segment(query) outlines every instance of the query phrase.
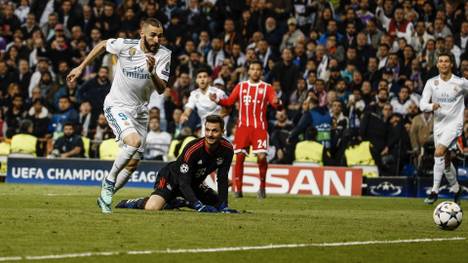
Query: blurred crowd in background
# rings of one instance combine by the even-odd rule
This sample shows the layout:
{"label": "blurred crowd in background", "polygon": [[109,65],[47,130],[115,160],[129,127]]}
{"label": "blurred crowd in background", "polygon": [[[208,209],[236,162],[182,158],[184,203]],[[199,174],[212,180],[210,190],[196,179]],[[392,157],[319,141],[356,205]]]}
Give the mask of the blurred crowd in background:
{"label": "blurred crowd in background", "polygon": [[[175,157],[183,140],[200,135],[200,121],[195,112],[182,124],[181,116],[191,91],[197,88],[194,79],[197,69],[210,67],[212,84],[229,93],[237,83],[248,79],[247,70],[250,61],[260,60],[264,69],[263,79],[272,84],[286,108],[281,111],[269,110],[270,163],[291,163],[295,161],[310,161],[326,165],[377,165],[381,174],[395,175],[404,174],[408,166],[421,167],[431,149],[432,114],[419,112],[419,102],[426,80],[437,75],[436,61],[439,53],[449,50],[454,56],[454,73],[468,78],[468,2],[452,0],[443,1],[407,0],[354,0],[334,1],[312,0],[159,0],[125,0],[121,1],[85,0],[0,0],[0,134],[3,146],[10,145],[10,152],[15,152],[14,135],[28,134],[37,139],[34,155],[42,156],[102,158],[114,149],[113,136],[103,113],[103,101],[110,89],[117,60],[115,56],[107,53],[87,68],[78,82],[67,82],[66,77],[70,70],[80,64],[92,48],[102,40],[110,38],[140,38],[138,28],[141,19],[151,17],[161,20],[165,30],[161,44],[172,50],[171,75],[169,87],[163,95],[153,94],[150,103],[150,124],[145,159],[167,160]],[[234,108],[230,114],[226,137],[232,138],[238,112]],[[315,153],[305,155],[296,149],[303,142],[310,142],[305,147]],[[467,113],[464,133],[468,134]],[[364,160],[354,160],[356,155],[364,156]],[[112,146],[101,147],[104,141]],[[460,138],[461,146],[466,139]]]}

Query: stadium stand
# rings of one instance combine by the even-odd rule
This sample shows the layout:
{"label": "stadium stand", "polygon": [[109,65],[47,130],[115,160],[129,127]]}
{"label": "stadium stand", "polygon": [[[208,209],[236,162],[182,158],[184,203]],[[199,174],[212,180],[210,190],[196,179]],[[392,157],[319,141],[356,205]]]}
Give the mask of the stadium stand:
{"label": "stadium stand", "polygon": [[[315,161],[328,165],[376,164],[381,175],[399,175],[407,165],[423,166],[421,154],[431,137],[416,131],[431,129],[431,116],[421,114],[417,106],[426,80],[437,74],[435,60],[441,51],[450,51],[455,57],[455,74],[468,78],[468,3],[464,1],[399,1],[253,0],[224,1],[220,0],[141,0],[94,1],[90,0],[0,1],[0,142],[3,148],[15,152],[17,139],[26,147],[28,139],[22,138],[21,123],[29,119],[33,124],[31,135],[36,137],[39,145],[31,155],[51,156],[56,140],[61,137],[64,124],[70,122],[76,125],[76,132],[85,139],[86,158],[111,158],[112,149],[103,150],[100,143],[109,139],[111,134],[102,114],[103,99],[110,88],[117,59],[111,54],[103,55],[87,68],[77,83],[66,82],[66,76],[73,67],[77,66],[99,41],[112,37],[139,38],[138,30],[140,19],[153,16],[163,23],[165,30],[164,46],[172,50],[170,89],[162,96],[155,96],[150,103],[158,111],[150,117],[159,119],[161,130],[169,133],[174,140],[186,143],[179,135],[183,127],[179,119],[190,93],[195,88],[194,75],[200,67],[211,67],[213,84],[229,93],[238,82],[247,80],[247,66],[251,60],[262,61],[265,81],[273,84],[286,109],[285,114],[277,115],[272,108],[268,113],[270,141],[275,150],[272,163],[292,163],[296,160],[294,143],[299,142],[298,148],[307,147],[303,141],[311,140],[321,144],[329,157]],[[358,160],[350,157],[350,152],[358,151],[353,145],[368,146],[360,142],[369,142],[372,159]],[[227,137],[236,122],[237,110],[233,108],[229,117]],[[197,135],[198,121],[195,112],[186,124]],[[177,156],[174,141],[164,159],[168,160]],[[303,130],[295,133],[296,141],[288,137],[292,129],[302,125]],[[311,120],[320,110],[323,121]],[[465,134],[462,143],[468,142]],[[302,156],[301,161],[312,157]]]}

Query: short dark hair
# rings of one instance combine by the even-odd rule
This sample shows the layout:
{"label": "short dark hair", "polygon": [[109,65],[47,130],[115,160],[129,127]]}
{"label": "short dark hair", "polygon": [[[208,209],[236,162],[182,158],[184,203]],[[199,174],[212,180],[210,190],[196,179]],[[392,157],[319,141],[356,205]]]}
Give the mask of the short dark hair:
{"label": "short dark hair", "polygon": [[198,76],[198,74],[205,73],[206,73],[209,77],[211,73],[209,68],[205,67],[202,67],[196,71],[196,76]]}
{"label": "short dark hair", "polygon": [[448,57],[451,63],[453,64],[454,58],[453,59],[453,54],[450,52],[448,52],[444,51],[440,53],[437,58],[438,59],[443,56]]}
{"label": "short dark hair", "polygon": [[258,60],[254,60],[250,62],[249,65],[249,69],[251,65],[258,64],[262,69],[263,67],[262,63]]}
{"label": "short dark hair", "polygon": [[206,121],[204,122],[209,123],[219,123],[222,130],[223,128],[224,130],[224,121],[222,117],[218,115],[216,115],[212,114],[214,115],[209,115],[206,117]]}
{"label": "short dark hair", "polygon": [[23,120],[20,124],[19,132],[22,133],[28,133],[30,128],[34,125],[32,121],[28,119],[24,119],[26,120]]}
{"label": "short dark hair", "polygon": [[75,127],[75,124],[72,122],[65,122],[63,125],[63,127],[67,126],[71,126],[74,130]]}
{"label": "short dark hair", "polygon": [[162,27],[162,24],[158,19],[154,18],[146,18],[148,19],[144,19],[141,23],[141,25],[142,27],[146,25],[151,25],[157,27]]}

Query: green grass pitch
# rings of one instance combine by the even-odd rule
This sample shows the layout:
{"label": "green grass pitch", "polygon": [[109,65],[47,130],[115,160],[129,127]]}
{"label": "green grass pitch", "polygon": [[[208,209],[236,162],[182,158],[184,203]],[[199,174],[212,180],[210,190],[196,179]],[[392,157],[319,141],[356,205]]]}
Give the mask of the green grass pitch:
{"label": "green grass pitch", "polygon": [[[275,244],[300,244],[382,240],[400,240],[407,239],[468,237],[468,227],[466,222],[454,231],[439,230],[434,224],[432,218],[433,206],[424,205],[421,199],[379,198],[356,197],[352,198],[334,197],[282,196],[269,195],[266,200],[257,200],[253,195],[239,199],[230,198],[230,207],[249,212],[235,215],[219,214],[199,214],[189,210],[179,211],[147,212],[139,210],[123,210],[115,209],[112,215],[102,215],[95,203],[99,188],[90,187],[0,184],[0,260],[10,257],[57,255],[90,252],[120,252],[110,256],[98,256],[37,260],[33,262],[230,262],[425,262],[462,262],[468,258],[468,240],[417,243],[375,244],[349,246],[286,248],[226,252],[128,255],[128,251],[256,246]],[[124,189],[115,196],[114,203],[119,200],[144,196],[150,193],[149,189],[129,189]]]}

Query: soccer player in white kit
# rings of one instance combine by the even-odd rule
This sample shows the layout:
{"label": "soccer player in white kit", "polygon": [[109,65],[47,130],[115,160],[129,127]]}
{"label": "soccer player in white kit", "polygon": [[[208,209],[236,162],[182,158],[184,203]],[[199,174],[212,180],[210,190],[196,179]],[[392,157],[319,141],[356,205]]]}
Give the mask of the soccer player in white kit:
{"label": "soccer player in white kit", "polygon": [[150,96],[155,90],[160,94],[165,91],[170,72],[171,51],[158,43],[163,35],[163,26],[157,19],[149,18],[141,22],[140,39],[124,39],[120,38],[104,40],[97,44],[81,64],[70,72],[68,79],[73,82],[80,76],[84,68],[104,51],[117,55],[118,59],[117,67],[111,89],[104,102],[104,110],[106,118],[116,137],[123,145],[119,154],[114,162],[110,172],[103,180],[100,196],[97,201],[103,213],[111,213],[112,195],[127,182],[129,177],[135,170],[144,151],[144,144],[146,140],[148,121],[148,110],[147,106]]}
{"label": "soccer player in white kit", "polygon": [[[198,114],[201,120],[202,127],[201,130],[201,136],[203,137],[205,133],[205,128],[204,126],[207,116],[215,114],[216,115],[220,115],[222,118],[227,112],[223,108],[223,107],[212,101],[208,96],[212,93],[216,94],[218,98],[226,98],[226,95],[224,91],[216,87],[210,86],[209,70],[205,68],[202,68],[197,71],[196,76],[196,81],[198,88],[192,91],[190,94],[187,104],[185,105],[185,109],[181,117],[182,123],[186,122],[194,109],[196,108]],[[228,120],[224,120],[226,124]]]}
{"label": "soccer player in white kit", "polygon": [[442,53],[438,56],[437,63],[437,67],[439,71],[439,75],[428,80],[423,91],[422,98],[420,104],[420,109],[425,112],[434,112],[434,129],[433,133],[435,148],[433,173],[434,175],[432,192],[425,200],[425,204],[433,204],[438,198],[438,193],[442,177],[444,174],[451,187],[449,191],[454,193],[454,201],[459,203],[462,191],[462,187],[458,184],[456,170],[450,159],[450,150],[456,149],[456,143],[458,138],[462,133],[464,118],[464,95],[468,88],[468,80],[452,75],[453,59],[450,53]]}

